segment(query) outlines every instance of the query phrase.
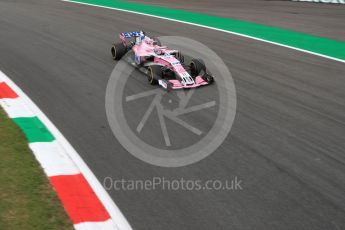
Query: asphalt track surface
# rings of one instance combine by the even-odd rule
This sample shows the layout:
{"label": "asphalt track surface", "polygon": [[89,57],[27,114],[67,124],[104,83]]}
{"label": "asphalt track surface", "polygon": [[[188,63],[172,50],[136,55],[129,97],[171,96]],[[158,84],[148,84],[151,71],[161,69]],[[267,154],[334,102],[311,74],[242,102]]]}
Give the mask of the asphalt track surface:
{"label": "asphalt track surface", "polygon": [[337,4],[325,4],[306,2],[293,2],[289,0],[216,0],[209,1],[205,0],[176,0],[172,1],[168,0],[129,0],[132,2],[143,4],[181,9],[189,11],[204,13],[223,17],[227,17],[262,24],[268,25],[310,34],[340,40],[345,40],[345,33],[343,23],[345,19],[345,5]]}
{"label": "asphalt track surface", "polygon": [[[343,229],[345,225],[345,155],[345,83],[344,78],[345,64],[281,47],[215,31],[138,15],[57,1],[19,0],[0,0],[0,69],[15,81],[55,124],[77,150],[101,182],[107,175],[116,179],[147,179],[158,176],[170,179],[230,179],[237,175],[243,182],[243,191],[110,191],[111,196],[135,229]],[[169,35],[185,36],[200,41],[215,51],[224,61],[232,72],[237,92],[237,113],[231,133],[220,147],[209,157],[195,164],[180,168],[161,168],[144,163],[130,155],[114,137],[108,125],[104,106],[105,88],[114,64],[110,57],[109,46],[118,32],[141,29],[156,36]]]}

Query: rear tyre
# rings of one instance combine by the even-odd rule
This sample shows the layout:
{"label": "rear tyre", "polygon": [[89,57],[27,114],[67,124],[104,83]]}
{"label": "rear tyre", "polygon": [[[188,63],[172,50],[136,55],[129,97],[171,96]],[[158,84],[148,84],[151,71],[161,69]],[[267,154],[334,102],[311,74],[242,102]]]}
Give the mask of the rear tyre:
{"label": "rear tyre", "polygon": [[115,45],[114,43],[111,49],[111,53],[114,60],[119,60],[126,54],[127,50],[126,46],[122,43],[116,43]]}
{"label": "rear tyre", "polygon": [[152,85],[154,85],[158,84],[158,80],[162,78],[162,70],[161,66],[155,65],[151,65],[153,66],[149,66],[148,69],[147,75],[149,83]]}
{"label": "rear tyre", "polygon": [[169,82],[167,84],[167,90],[166,88],[167,92],[169,92],[173,90],[173,83]]}
{"label": "rear tyre", "polygon": [[206,72],[206,67],[204,61],[201,59],[192,59],[190,63],[191,76],[194,77],[195,77],[199,75],[204,75]]}

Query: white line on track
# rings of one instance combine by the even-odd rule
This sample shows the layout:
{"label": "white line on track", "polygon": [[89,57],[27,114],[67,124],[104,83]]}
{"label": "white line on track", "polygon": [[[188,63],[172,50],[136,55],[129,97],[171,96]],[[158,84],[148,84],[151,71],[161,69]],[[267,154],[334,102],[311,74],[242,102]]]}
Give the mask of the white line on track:
{"label": "white line on track", "polygon": [[340,59],[310,51],[290,46],[275,42],[243,34],[235,32],[220,29],[216,28],[188,22],[169,18],[154,15],[127,10],[122,9],[114,7],[110,7],[93,4],[80,2],[71,0],[62,0],[60,1],[74,3],[84,5],[93,6],[95,7],[109,9],[114,10],[131,13],[141,15],[148,16],[161,19],[177,22],[185,24],[192,25],[200,27],[209,29],[223,32],[235,35],[252,39],[283,47],[288,48],[306,53],[329,59],[332,60],[340,62],[345,63],[345,60]]}

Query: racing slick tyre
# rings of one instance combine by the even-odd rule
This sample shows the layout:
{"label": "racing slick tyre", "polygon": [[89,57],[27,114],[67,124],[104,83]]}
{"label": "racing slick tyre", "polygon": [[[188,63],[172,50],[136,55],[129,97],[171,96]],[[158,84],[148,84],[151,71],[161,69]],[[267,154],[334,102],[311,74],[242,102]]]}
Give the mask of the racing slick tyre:
{"label": "racing slick tyre", "polygon": [[111,49],[112,56],[114,60],[119,60],[126,54],[127,50],[126,46],[122,43],[116,43],[115,45],[114,43]]}
{"label": "racing slick tyre", "polygon": [[155,85],[158,84],[158,80],[162,78],[162,70],[161,66],[156,65],[152,65],[148,67],[148,71],[147,74],[148,80],[151,85]]}
{"label": "racing slick tyre", "polygon": [[211,75],[207,73],[203,75],[202,78],[202,79],[210,84],[212,84],[214,81],[214,77]]}
{"label": "racing slick tyre", "polygon": [[191,75],[193,78],[201,74],[202,75],[204,75],[206,72],[206,67],[204,61],[201,59],[192,59],[190,63],[190,67]]}
{"label": "racing slick tyre", "polygon": [[169,82],[167,84],[167,90],[166,88],[167,92],[169,92],[173,90],[173,83]]}
{"label": "racing slick tyre", "polygon": [[182,52],[177,51],[179,52],[177,52],[174,54],[176,59],[177,59],[182,63],[184,63],[184,56],[180,53]]}

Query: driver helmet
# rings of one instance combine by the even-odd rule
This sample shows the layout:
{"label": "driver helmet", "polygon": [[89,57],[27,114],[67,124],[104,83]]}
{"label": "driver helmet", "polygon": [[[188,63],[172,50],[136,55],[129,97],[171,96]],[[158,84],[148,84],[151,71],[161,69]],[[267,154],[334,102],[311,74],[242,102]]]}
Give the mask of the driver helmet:
{"label": "driver helmet", "polygon": [[154,51],[157,55],[163,55],[164,54],[163,50],[159,49],[160,48],[155,48]]}

